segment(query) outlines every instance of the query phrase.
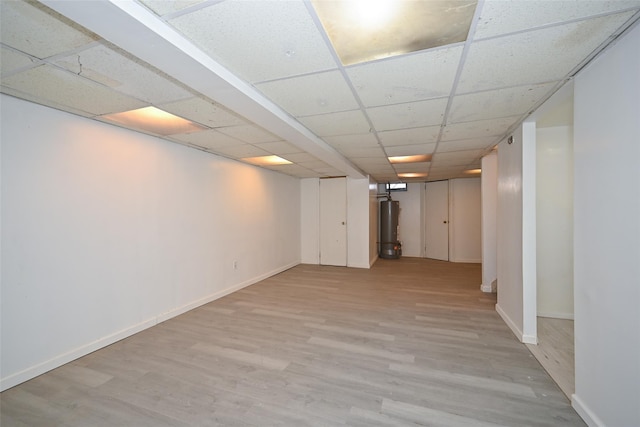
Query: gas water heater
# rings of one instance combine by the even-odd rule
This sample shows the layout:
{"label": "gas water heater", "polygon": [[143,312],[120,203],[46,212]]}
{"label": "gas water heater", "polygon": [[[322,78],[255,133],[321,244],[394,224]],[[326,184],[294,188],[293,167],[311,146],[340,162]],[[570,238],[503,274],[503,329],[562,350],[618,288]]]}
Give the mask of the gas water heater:
{"label": "gas water heater", "polygon": [[400,257],[401,253],[401,244],[398,238],[399,203],[400,202],[389,199],[380,202],[380,248],[379,257],[387,259],[396,259]]}

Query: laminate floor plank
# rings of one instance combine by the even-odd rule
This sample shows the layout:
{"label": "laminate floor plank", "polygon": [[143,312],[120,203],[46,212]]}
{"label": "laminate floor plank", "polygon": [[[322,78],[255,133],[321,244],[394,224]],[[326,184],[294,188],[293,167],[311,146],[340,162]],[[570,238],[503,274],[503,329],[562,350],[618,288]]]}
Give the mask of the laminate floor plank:
{"label": "laminate floor plank", "polygon": [[478,291],[481,269],[479,264],[456,264],[417,258],[405,258],[379,261],[369,270],[303,264],[150,328],[8,390],[0,394],[0,422],[3,427],[76,426],[392,426],[585,426],[562,392],[523,344],[519,343],[495,311],[496,296]]}

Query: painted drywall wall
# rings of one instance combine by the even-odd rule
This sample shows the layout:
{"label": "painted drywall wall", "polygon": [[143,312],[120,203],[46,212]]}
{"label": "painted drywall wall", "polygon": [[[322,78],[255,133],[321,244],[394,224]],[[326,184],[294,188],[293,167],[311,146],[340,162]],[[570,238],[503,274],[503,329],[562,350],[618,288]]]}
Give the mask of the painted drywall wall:
{"label": "painted drywall wall", "polygon": [[482,158],[481,193],[482,215],[482,279],[481,290],[484,292],[496,292],[497,288],[493,285],[497,278],[497,184],[497,163],[498,155],[495,151]]}
{"label": "painted drywall wall", "polygon": [[498,288],[496,309],[518,338],[522,340],[522,314],[523,310],[522,277],[522,127],[513,132],[513,141],[510,145],[505,139],[498,146],[497,204],[497,268]]}
{"label": "painted drywall wall", "polygon": [[[371,250],[370,245],[370,198],[369,179],[357,179],[347,178],[347,266],[359,268],[369,268],[371,264],[370,257]],[[314,264],[320,264],[319,252],[320,244],[319,234],[320,230],[319,207],[319,179],[315,178],[301,179],[300,191],[301,263]]]}
{"label": "painted drywall wall", "polygon": [[522,275],[523,311],[522,315],[523,321],[522,342],[532,344],[537,344],[537,279],[536,236],[537,222],[536,197],[537,193],[536,186],[536,123],[532,120],[528,120],[521,125],[522,131],[522,261]]}
{"label": "painted drywall wall", "polygon": [[398,238],[402,243],[402,256],[413,257],[420,257],[422,254],[421,248],[422,244],[421,221],[422,223],[421,208],[421,194],[424,183],[407,183],[407,191],[400,191],[391,193],[393,200],[399,201],[400,211],[398,223]]}
{"label": "painted drywall wall", "polygon": [[369,237],[370,233],[369,220],[369,202],[370,198],[369,191],[369,179],[355,179],[347,177],[347,184],[347,266],[358,268],[370,268],[370,254]]}
{"label": "painted drywall wall", "polygon": [[450,247],[450,261],[455,262],[480,263],[482,259],[481,230],[481,182],[479,178],[450,179],[449,194],[450,211],[449,215],[450,225],[449,229]]}
{"label": "painted drywall wall", "polygon": [[497,259],[498,301],[495,308],[521,342],[536,344],[537,340],[536,305],[536,251],[535,247],[536,219],[535,199],[536,195],[535,164],[535,122],[525,122],[512,133],[513,141],[510,145],[507,138],[498,145],[497,228]]}
{"label": "painted drywall wall", "polygon": [[16,384],[171,317],[295,265],[300,262],[300,180],[189,148],[3,95],[0,99],[2,118],[2,155],[1,366],[3,390]]}
{"label": "painted drywall wall", "polygon": [[537,158],[536,165],[537,193],[536,208],[537,228],[536,226],[537,260],[537,316],[573,319],[573,126],[556,126],[542,128],[537,127],[536,144]]}
{"label": "painted drywall wall", "polygon": [[590,426],[640,426],[640,287],[640,169],[638,165],[640,147],[640,25],[631,30],[577,75],[574,89],[574,245],[575,362],[575,394],[572,401],[574,407]]}
{"label": "painted drywall wall", "polygon": [[379,219],[378,190],[378,184],[371,178],[369,178],[369,266],[372,266],[377,260],[379,255],[378,250],[378,225]]}
{"label": "painted drywall wall", "polygon": [[319,201],[319,179],[315,178],[308,178],[300,180],[300,201],[301,229],[300,233],[301,241],[301,262],[307,264],[319,264],[320,261],[319,256],[320,238],[319,233],[319,214],[320,210]]}

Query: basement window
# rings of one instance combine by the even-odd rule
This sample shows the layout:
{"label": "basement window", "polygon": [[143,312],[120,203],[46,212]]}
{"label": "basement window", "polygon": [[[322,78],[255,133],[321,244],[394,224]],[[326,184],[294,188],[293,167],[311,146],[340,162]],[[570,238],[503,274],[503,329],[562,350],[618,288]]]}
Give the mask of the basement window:
{"label": "basement window", "polygon": [[386,183],[386,187],[385,187],[387,192],[403,191],[407,191],[407,183],[399,182],[401,183]]}

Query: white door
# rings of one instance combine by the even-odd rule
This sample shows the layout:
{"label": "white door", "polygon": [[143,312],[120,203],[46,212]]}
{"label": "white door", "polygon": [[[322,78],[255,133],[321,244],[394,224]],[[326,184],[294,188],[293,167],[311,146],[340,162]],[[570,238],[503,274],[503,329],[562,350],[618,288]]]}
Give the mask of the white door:
{"label": "white door", "polygon": [[427,182],[425,188],[425,257],[440,260],[449,261],[449,181],[443,181]]}
{"label": "white door", "polygon": [[347,266],[347,230],[346,219],[347,205],[346,178],[329,178],[320,180],[320,264],[324,265]]}

